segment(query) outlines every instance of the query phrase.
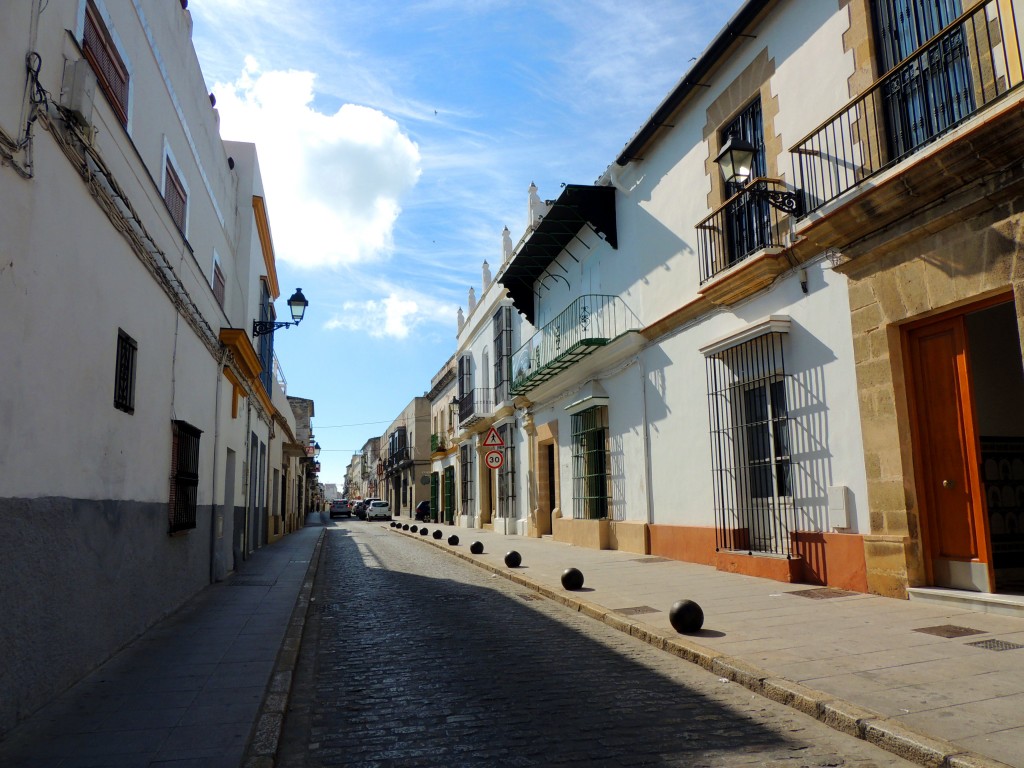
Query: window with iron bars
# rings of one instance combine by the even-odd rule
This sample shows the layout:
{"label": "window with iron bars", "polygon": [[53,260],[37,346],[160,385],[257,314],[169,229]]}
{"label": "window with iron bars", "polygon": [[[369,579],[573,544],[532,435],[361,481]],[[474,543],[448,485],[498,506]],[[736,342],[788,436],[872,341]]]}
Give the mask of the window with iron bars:
{"label": "window with iron bars", "polygon": [[460,447],[460,467],[461,489],[461,500],[462,514],[471,515],[472,511],[471,507],[473,499],[473,481],[472,477],[473,467],[472,447],[467,444]]}
{"label": "window with iron bars", "polygon": [[115,371],[115,382],[114,407],[130,414],[134,414],[134,405],[136,374],[137,342],[119,328],[118,332]]}
{"label": "window with iron bars", "polygon": [[455,468],[451,466],[444,468],[443,482],[444,518],[449,521],[453,520],[455,505]]}
{"label": "window with iron bars", "polygon": [[504,462],[497,472],[498,490],[498,517],[513,519],[517,518],[515,486],[515,447],[512,443],[512,424],[504,424],[498,427],[498,433],[504,444]]}
{"label": "window with iron bars", "polygon": [[509,399],[510,393],[512,342],[512,307],[502,306],[497,311],[493,317],[495,359],[494,366],[494,401],[496,405]]}
{"label": "window with iron bars", "polygon": [[[260,380],[267,394],[273,396],[273,333],[265,333],[257,337],[258,351],[261,367]],[[265,279],[261,278],[261,298],[259,312],[261,322],[271,322],[275,320],[269,287]]]}
{"label": "window with iron bars", "polygon": [[784,361],[783,332],[770,332],[707,357],[707,368],[714,499],[716,523],[716,546],[720,549],[790,556],[794,512],[791,447],[787,385]]}
{"label": "window with iron bars", "polygon": [[175,533],[196,528],[199,462],[199,448],[201,431],[184,421],[174,420],[172,424],[172,440],[169,506],[169,533]]}
{"label": "window with iron bars", "polygon": [[128,122],[129,73],[95,4],[90,0],[86,4],[85,20],[82,45],[83,52],[97,77],[97,82],[122,125],[126,127]]}
{"label": "window with iron bars", "polygon": [[573,517],[577,519],[600,519],[608,516],[608,406],[598,406],[573,414],[571,418],[573,482]]}
{"label": "window with iron bars", "polygon": [[[754,252],[765,247],[772,242],[771,217],[767,199],[749,194],[741,194],[727,206],[725,220],[729,265],[742,260]],[[749,142],[754,148],[750,179],[766,177],[766,162],[763,132],[761,101],[758,97],[720,131],[723,145],[731,135]],[[729,183],[726,187],[726,196],[731,197],[743,191],[744,185]]]}

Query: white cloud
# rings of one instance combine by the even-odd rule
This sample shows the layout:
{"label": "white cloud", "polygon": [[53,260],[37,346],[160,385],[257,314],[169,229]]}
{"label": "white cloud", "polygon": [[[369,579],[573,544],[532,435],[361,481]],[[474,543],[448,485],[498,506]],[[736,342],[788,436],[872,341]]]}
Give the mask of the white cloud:
{"label": "white cloud", "polygon": [[342,306],[342,310],[323,325],[326,330],[344,330],[365,332],[376,338],[389,337],[399,339],[406,339],[414,329],[427,322],[450,322],[454,330],[456,308],[452,305],[399,289],[392,289],[384,299],[359,302],[347,301]]}
{"label": "white cloud", "polygon": [[345,103],[334,114],[324,114],[313,107],[316,74],[295,70],[261,72],[255,60],[248,56],[243,74],[233,83],[218,83],[214,88],[221,117],[221,133],[225,138],[256,143],[266,189],[278,258],[301,267],[339,266],[379,260],[392,253],[392,231],[402,208],[402,198],[417,184],[421,171],[420,150],[394,120],[377,110]]}

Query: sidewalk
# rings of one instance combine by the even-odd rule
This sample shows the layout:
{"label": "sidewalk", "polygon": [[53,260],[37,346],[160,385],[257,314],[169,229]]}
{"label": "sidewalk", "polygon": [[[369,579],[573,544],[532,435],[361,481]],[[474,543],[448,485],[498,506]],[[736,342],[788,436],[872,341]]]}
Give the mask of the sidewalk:
{"label": "sidewalk", "polygon": [[[442,530],[443,539],[387,528],[467,560],[703,667],[722,677],[813,715],[838,729],[866,739],[919,764],[959,768],[1024,767],[1024,619],[796,584],[789,584],[719,571],[711,567],[624,552],[591,550],[551,541],[427,523],[429,531]],[[706,616],[701,632],[681,636],[669,624],[669,608],[679,599],[696,600]],[[560,578],[566,567],[580,568],[585,578],[583,589],[572,593],[562,588]],[[504,553],[514,549],[522,555],[522,566],[513,570],[504,565]],[[468,551],[473,540],[484,543],[484,554],[475,557]],[[461,540],[457,547],[445,543],[453,532]]]}
{"label": "sidewalk", "polygon": [[0,745],[0,764],[6,768],[135,768],[162,766],[169,768],[239,768],[251,739],[262,737],[256,722],[260,715],[273,726],[276,716],[266,714],[282,681],[270,680],[275,669],[287,668],[290,655],[297,654],[300,627],[292,626],[293,611],[304,615],[323,529],[317,515],[310,515],[306,527],[256,551],[233,576],[208,587],[76,685],[14,729]]}

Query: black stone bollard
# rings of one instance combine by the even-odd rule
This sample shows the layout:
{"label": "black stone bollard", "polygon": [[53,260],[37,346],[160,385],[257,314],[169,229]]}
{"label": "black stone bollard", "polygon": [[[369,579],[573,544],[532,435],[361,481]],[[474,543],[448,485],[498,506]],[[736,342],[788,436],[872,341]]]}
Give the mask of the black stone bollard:
{"label": "black stone bollard", "polygon": [[390,527],[393,528],[397,527],[397,523],[393,521],[390,523]]}
{"label": "black stone bollard", "polygon": [[421,536],[427,536],[429,532],[427,528],[423,527],[424,528],[421,528],[419,532]]}
{"label": "black stone bollard", "polygon": [[447,541],[449,545],[453,546],[457,546],[459,543],[459,539],[457,535],[452,534],[448,537]]}
{"label": "black stone bollard", "polygon": [[578,590],[582,588],[584,581],[584,577],[581,571],[575,568],[568,568],[563,573],[561,577],[561,582],[564,589],[571,591]]}
{"label": "black stone bollard", "polygon": [[418,526],[414,525],[413,524],[410,528],[410,531],[413,533],[417,533],[418,531]]}
{"label": "black stone bollard", "polygon": [[505,556],[504,561],[507,567],[512,568],[516,568],[520,566],[522,562],[522,557],[516,550],[511,550]]}
{"label": "black stone bollard", "polygon": [[477,555],[484,553],[484,548],[483,544],[479,541],[474,541],[470,546],[470,553]]}
{"label": "black stone bollard", "polygon": [[443,532],[440,530],[435,530],[433,534],[433,538],[436,540],[440,540],[443,536]]}
{"label": "black stone bollard", "polygon": [[673,604],[669,613],[670,623],[678,633],[691,633],[699,631],[703,625],[704,615],[700,606],[694,601],[684,599]]}
{"label": "black stone bollard", "polygon": [[409,525],[407,524],[403,524],[402,526],[402,530],[408,531],[409,529]]}

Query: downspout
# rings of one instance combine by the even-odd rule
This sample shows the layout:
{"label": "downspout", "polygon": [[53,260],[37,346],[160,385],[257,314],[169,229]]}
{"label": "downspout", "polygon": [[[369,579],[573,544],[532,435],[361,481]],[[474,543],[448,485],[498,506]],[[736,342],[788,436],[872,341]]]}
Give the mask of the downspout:
{"label": "downspout", "polygon": [[650,433],[648,416],[647,393],[647,376],[642,354],[636,357],[640,374],[644,447],[645,483],[647,515],[647,526],[653,525],[653,501]]}
{"label": "downspout", "polygon": [[245,502],[245,512],[243,518],[243,537],[241,545],[242,560],[248,559],[247,545],[249,538],[250,498],[249,489],[252,470],[251,433],[251,398],[247,395],[247,415],[244,445],[246,459],[245,464],[246,469],[243,484],[243,491]]}
{"label": "downspout", "polygon": [[216,506],[217,463],[219,454],[220,400],[224,366],[231,352],[225,345],[222,352],[216,371],[217,380],[215,390],[215,413],[214,450],[212,466],[211,489],[211,519],[210,542],[210,584],[217,582],[216,563],[216,556],[218,521]]}

